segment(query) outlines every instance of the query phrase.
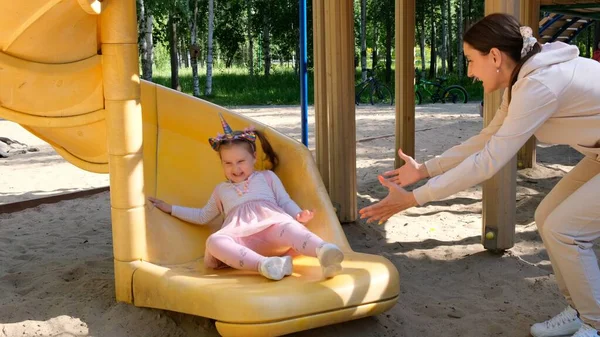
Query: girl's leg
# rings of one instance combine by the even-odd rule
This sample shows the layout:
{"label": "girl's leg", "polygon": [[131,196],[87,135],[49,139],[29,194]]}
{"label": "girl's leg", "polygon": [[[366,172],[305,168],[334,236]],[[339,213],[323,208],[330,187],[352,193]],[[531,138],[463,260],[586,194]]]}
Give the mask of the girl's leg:
{"label": "girl's leg", "polygon": [[263,240],[274,246],[291,248],[297,252],[303,255],[315,257],[317,256],[316,250],[326,244],[320,237],[309,231],[306,227],[299,223],[290,222],[288,223],[275,224],[260,233]]}
{"label": "girl's leg", "polygon": [[301,224],[296,222],[286,223],[276,224],[263,231],[263,238],[267,241],[281,247],[290,247],[301,254],[318,258],[322,268],[323,274],[326,278],[333,277],[342,271],[341,261],[342,263],[344,256],[340,249],[335,245],[324,241]]}
{"label": "girl's leg", "polygon": [[265,257],[246,247],[240,244],[233,238],[229,236],[221,234],[212,234],[207,241],[207,250],[216,258],[231,267],[236,269],[257,271],[259,262],[265,259]]}
{"label": "girl's leg", "polygon": [[291,274],[291,258],[266,257],[239,243],[234,238],[221,234],[212,234],[207,241],[207,249],[211,255],[233,268],[245,270],[257,271],[264,276],[270,279],[279,280],[285,276]]}

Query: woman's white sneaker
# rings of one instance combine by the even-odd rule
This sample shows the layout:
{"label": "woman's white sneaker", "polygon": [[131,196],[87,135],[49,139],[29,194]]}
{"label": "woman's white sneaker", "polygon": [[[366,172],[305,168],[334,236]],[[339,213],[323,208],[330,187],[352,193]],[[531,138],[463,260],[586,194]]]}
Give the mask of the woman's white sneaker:
{"label": "woman's white sneaker", "polygon": [[535,324],[531,326],[530,332],[533,337],[549,337],[570,336],[578,331],[584,324],[578,316],[577,311],[570,306],[569,306],[557,315],[550,319],[544,322]]}

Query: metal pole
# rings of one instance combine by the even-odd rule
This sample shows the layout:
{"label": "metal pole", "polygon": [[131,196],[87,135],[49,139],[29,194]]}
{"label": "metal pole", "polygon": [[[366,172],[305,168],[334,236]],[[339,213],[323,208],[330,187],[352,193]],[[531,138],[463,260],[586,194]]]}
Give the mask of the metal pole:
{"label": "metal pole", "polygon": [[300,93],[301,115],[302,137],[302,143],[306,146],[308,146],[308,85],[307,62],[307,40],[306,0],[299,0],[300,43],[300,53],[299,57],[300,67]]}

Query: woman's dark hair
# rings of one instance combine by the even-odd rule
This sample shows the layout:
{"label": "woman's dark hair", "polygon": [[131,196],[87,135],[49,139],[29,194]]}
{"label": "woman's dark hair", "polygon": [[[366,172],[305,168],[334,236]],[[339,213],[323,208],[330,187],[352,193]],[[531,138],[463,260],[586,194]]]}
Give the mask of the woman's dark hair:
{"label": "woman's dark hair", "polygon": [[[262,131],[254,130],[254,132],[257,136],[261,144],[262,149],[266,157],[270,162],[272,166],[270,170],[274,170],[278,166],[279,160],[277,155],[274,151],[270,143]],[[224,141],[218,146],[219,155],[222,148],[228,148],[232,145],[244,145],[249,153],[254,154],[255,150],[255,143],[245,139],[236,139],[232,140],[228,140]],[[241,133],[241,131],[234,131],[234,133]]]}
{"label": "woman's dark hair", "polygon": [[520,31],[521,26],[518,20],[514,17],[510,15],[502,13],[497,13],[488,15],[476,23],[467,30],[464,35],[463,40],[475,49],[485,55],[489,54],[492,48],[496,48],[505,53],[517,64],[511,75],[509,90],[509,98],[510,100],[512,87],[517,80],[520,71],[524,63],[533,56],[541,51],[541,45],[537,42],[530,51],[523,57],[521,57],[521,51],[523,47],[523,38]]}

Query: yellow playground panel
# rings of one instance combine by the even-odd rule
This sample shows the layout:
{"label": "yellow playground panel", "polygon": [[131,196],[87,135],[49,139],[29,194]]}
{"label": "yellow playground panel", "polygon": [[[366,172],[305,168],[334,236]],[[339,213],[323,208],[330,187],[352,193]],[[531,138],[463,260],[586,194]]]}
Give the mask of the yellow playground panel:
{"label": "yellow playground panel", "polygon": [[[353,252],[349,246],[310,152],[301,144],[261,124],[212,104],[139,79],[135,0],[0,0],[0,116],[18,123],[53,146],[66,160],[85,170],[110,174],[116,299],[136,305],[176,311],[215,319],[219,332],[225,336],[274,336],[378,314],[394,306],[399,296],[399,276],[395,267],[383,257]],[[215,185],[223,179],[218,158],[206,140],[220,131],[219,112],[237,129],[251,124],[266,132],[282,162],[276,171],[292,197],[302,207],[316,209],[316,215],[309,228],[324,238],[339,245],[347,256],[342,274],[328,280],[321,279],[320,268],[315,258],[299,257],[294,260],[294,274],[277,283],[245,271],[205,269],[202,262],[205,240],[212,230],[210,226],[193,226],[166,215],[146,204],[147,196],[155,196],[176,204],[199,207],[204,204]],[[267,163],[258,162],[259,169]]]}

